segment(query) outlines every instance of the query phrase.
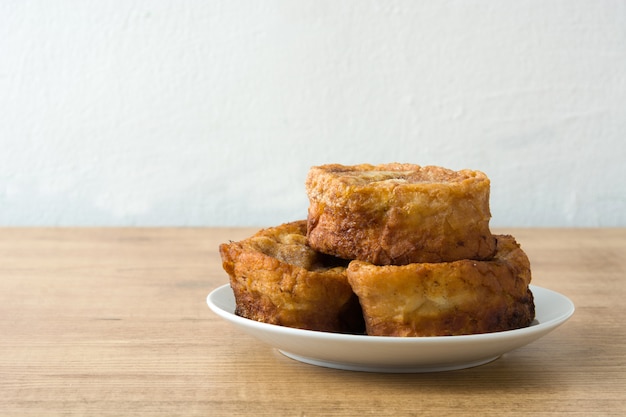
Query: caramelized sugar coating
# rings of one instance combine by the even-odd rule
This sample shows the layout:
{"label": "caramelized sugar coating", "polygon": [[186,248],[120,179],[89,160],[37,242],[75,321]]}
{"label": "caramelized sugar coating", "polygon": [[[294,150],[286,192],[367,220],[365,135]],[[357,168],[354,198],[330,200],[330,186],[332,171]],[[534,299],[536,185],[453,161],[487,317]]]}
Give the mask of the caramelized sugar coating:
{"label": "caramelized sugar coating", "polygon": [[351,261],[348,270],[348,279],[359,299],[363,310],[368,335],[389,336],[437,336],[485,333],[515,329],[529,326],[535,317],[533,296],[529,288],[531,277],[529,259],[512,236],[497,236],[497,253],[492,261],[480,261],[464,260],[446,263],[419,263],[402,266],[377,266],[361,261]]}
{"label": "caramelized sugar coating", "polygon": [[240,242],[233,242],[219,245],[224,269],[229,275],[231,287],[236,299],[236,314],[257,321],[297,328],[332,332],[363,333],[363,319],[358,301],[347,280],[345,261],[318,252],[310,248],[306,242],[306,221],[303,220],[261,230],[251,237]]}
{"label": "caramelized sugar coating", "polygon": [[351,166],[335,164],[311,167],[306,180],[306,189],[310,204],[308,214],[308,241],[310,246],[319,251],[346,259],[357,259],[379,265],[400,265],[418,262],[446,262],[464,259],[488,260],[495,254],[495,239],[489,230],[490,210],[489,205],[490,181],[483,172],[468,170],[454,171],[440,167],[393,163],[374,166],[366,164]]}

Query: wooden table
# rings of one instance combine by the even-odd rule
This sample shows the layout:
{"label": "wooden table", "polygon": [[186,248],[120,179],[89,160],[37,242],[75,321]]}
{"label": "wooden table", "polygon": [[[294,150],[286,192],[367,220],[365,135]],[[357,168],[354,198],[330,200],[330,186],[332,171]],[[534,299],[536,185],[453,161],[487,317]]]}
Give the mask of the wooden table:
{"label": "wooden table", "polygon": [[497,230],[515,235],[532,260],[534,284],[561,292],[571,298],[577,309],[571,320],[544,338],[512,352],[487,365],[459,371],[424,374],[380,374],[342,371],[298,363],[244,334],[210,312],[204,300],[211,289],[228,282],[217,251],[218,243],[248,237],[255,229],[218,228],[110,229],[4,228],[0,234],[0,416],[105,415],[312,416],[441,416],[454,414],[488,416],[523,415],[626,416],[626,233],[626,229],[521,229]]}

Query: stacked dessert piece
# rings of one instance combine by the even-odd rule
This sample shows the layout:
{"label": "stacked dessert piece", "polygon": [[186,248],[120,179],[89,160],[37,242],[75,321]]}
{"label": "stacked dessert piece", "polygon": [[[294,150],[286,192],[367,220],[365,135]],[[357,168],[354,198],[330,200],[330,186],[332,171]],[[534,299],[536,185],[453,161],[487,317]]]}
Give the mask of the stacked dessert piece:
{"label": "stacked dessert piece", "polygon": [[292,327],[333,332],[358,333],[381,336],[436,336],[484,333],[515,329],[530,325],[535,316],[533,296],[529,288],[531,277],[529,260],[513,237],[506,235],[492,235],[489,228],[490,213],[489,204],[490,182],[484,173],[468,170],[454,171],[439,167],[395,163],[375,166],[369,165],[344,166],[335,164],[312,167],[306,179],[306,190],[310,202],[307,219],[261,230],[246,240],[219,245],[224,268],[229,275],[236,302],[236,314],[259,321]]}

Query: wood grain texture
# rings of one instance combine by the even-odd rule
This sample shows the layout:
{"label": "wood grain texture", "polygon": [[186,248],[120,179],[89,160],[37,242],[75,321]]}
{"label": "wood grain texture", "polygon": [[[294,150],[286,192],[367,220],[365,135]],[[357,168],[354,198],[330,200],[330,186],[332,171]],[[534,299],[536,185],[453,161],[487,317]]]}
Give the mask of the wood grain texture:
{"label": "wood grain texture", "polygon": [[287,358],[222,321],[208,309],[204,300],[210,290],[227,282],[217,250],[218,243],[245,238],[257,229],[215,228],[111,229],[77,228],[68,229],[0,228],[0,416],[100,415],[321,416],[428,416],[463,415],[500,416],[542,415],[605,416],[626,414],[626,328],[622,323],[626,312],[626,229],[524,229],[496,230],[514,235],[528,254],[533,267],[533,283],[568,295],[578,308],[570,321],[544,338],[484,366],[459,371],[425,374],[377,374],[341,371],[306,365]]}

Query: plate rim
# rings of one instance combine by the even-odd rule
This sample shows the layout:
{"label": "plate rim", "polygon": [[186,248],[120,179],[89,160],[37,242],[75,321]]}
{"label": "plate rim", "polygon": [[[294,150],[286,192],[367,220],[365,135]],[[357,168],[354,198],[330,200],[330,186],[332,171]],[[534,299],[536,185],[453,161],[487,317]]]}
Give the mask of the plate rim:
{"label": "plate rim", "polygon": [[497,336],[508,336],[512,334],[531,333],[542,330],[547,327],[558,326],[570,318],[576,310],[573,302],[566,296],[556,291],[534,285],[529,286],[533,293],[541,291],[560,297],[569,304],[568,309],[552,319],[518,329],[508,330],[497,332],[449,336],[418,336],[412,337],[390,336],[375,336],[363,334],[336,333],[302,329],[261,322],[236,315],[232,312],[225,310],[214,302],[214,298],[227,289],[231,291],[230,284],[223,284],[210,292],[206,300],[209,307],[213,312],[226,319],[235,321],[245,325],[249,325],[287,334],[295,334],[303,336],[309,335],[314,337],[322,335],[340,341],[345,339],[354,340],[394,341],[399,343],[420,341],[424,342],[431,341],[435,342],[459,340],[465,342],[472,339],[485,339]]}
{"label": "plate rim", "polygon": [[300,329],[260,322],[235,315],[234,294],[228,283],[213,290],[207,297],[207,304],[219,316],[246,333],[290,359],[311,365],[349,371],[385,373],[424,373],[459,370],[487,364],[514,350],[529,344],[546,335],[569,319],[575,311],[575,306],[569,298],[555,291],[533,285],[529,288],[534,291],[538,322],[528,327],[506,331],[479,334],[452,336],[404,337],[345,334]]}
{"label": "plate rim", "polygon": [[224,309],[215,303],[214,299],[220,294],[226,290],[232,291],[229,284],[223,284],[210,292],[206,299],[207,304],[212,311],[221,317],[229,321],[233,321],[248,327],[253,327],[287,335],[304,337],[321,338],[339,341],[367,341],[387,343],[404,343],[435,344],[443,342],[452,343],[483,342],[503,338],[509,338],[513,336],[529,336],[536,333],[541,333],[556,328],[568,320],[575,313],[575,304],[566,296],[553,290],[531,284],[529,287],[533,293],[542,292],[561,298],[568,306],[562,313],[551,319],[543,322],[539,322],[523,328],[496,332],[476,334],[448,336],[418,336],[414,337],[380,336],[360,334],[349,334],[328,332],[295,328],[256,321],[235,314]]}

